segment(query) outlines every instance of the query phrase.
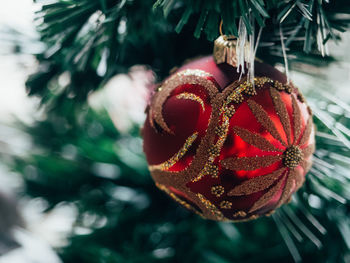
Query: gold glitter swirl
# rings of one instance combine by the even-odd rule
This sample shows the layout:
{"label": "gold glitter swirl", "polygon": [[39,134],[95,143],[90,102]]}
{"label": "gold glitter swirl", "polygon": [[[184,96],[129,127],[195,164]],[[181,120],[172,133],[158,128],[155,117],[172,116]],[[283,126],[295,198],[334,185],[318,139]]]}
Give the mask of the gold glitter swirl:
{"label": "gold glitter swirl", "polygon": [[156,165],[150,165],[149,168],[150,171],[159,170],[165,171],[169,169],[171,167],[177,162],[186,154],[188,150],[196,139],[198,135],[198,132],[196,132],[189,137],[188,137],[185,143],[179,151],[172,157],[168,160],[160,164]]}
{"label": "gold glitter swirl", "polygon": [[264,83],[269,83],[271,84],[275,82],[273,80],[266,77],[257,77],[259,78],[254,78],[254,83],[257,88],[264,88],[262,87],[266,84]]}
{"label": "gold glitter swirl", "polygon": [[239,104],[243,102],[244,100],[244,98],[242,94],[240,93],[233,93],[233,94],[229,96],[230,101],[232,101],[237,104]]}
{"label": "gold glitter swirl", "polygon": [[220,208],[225,209],[231,209],[232,207],[232,203],[226,200],[222,201],[220,204]]}
{"label": "gold glitter swirl", "polygon": [[235,111],[235,110],[234,106],[227,107],[227,106],[222,109],[222,110],[225,115],[229,118],[230,118],[234,115]]}
{"label": "gold glitter swirl", "polygon": [[205,111],[205,106],[203,100],[198,96],[192,93],[183,92],[183,93],[177,95],[176,98],[179,99],[184,99],[191,100],[197,102],[201,105],[203,111]]}
{"label": "gold glitter swirl", "polygon": [[181,199],[167,188],[166,186],[158,183],[156,183],[156,186],[161,190],[165,192],[173,199],[177,202],[184,206],[186,208],[195,212],[196,214],[201,215],[201,214],[188,203],[185,201]]}
{"label": "gold glitter swirl", "polygon": [[256,89],[255,88],[253,84],[249,82],[245,82],[244,84],[240,84],[245,86],[244,93],[249,96],[252,96],[257,95]]}
{"label": "gold glitter swirl", "polygon": [[[312,145],[304,146],[309,140],[312,133],[312,117],[308,119],[303,132],[301,132],[302,120],[300,111],[300,107],[292,95],[293,119],[293,129],[291,129],[291,122],[286,109],[279,92],[285,92],[290,94],[295,89],[292,85],[286,84],[264,77],[262,78],[255,78],[255,87],[247,84],[247,82],[242,83],[227,97],[231,102],[237,103],[238,94],[244,94],[249,107],[257,120],[276,140],[281,142],[283,149],[277,148],[251,131],[246,130],[239,127],[233,127],[236,134],[244,141],[265,151],[275,151],[278,155],[270,155],[246,157],[231,157],[221,160],[221,164],[224,168],[232,170],[255,170],[267,166],[278,161],[282,161],[283,167],[275,172],[265,176],[249,179],[237,187],[228,192],[228,196],[235,195],[248,194],[270,187],[259,200],[255,202],[248,212],[251,213],[265,206],[276,194],[281,188],[287,178],[286,184],[283,187],[282,196],[277,207],[290,198],[292,192],[299,188],[302,184],[304,177],[298,178],[297,169],[292,169],[300,165],[306,167],[305,159],[313,153],[314,149]],[[252,88],[260,89],[269,87],[263,87],[267,83],[269,84],[271,97],[275,110],[278,115],[286,136],[287,142],[284,142],[277,131],[269,116],[262,107],[249,97],[254,96],[256,91]],[[244,220],[255,218],[252,216],[247,216],[246,212],[241,211],[232,216],[237,216],[240,222],[244,216]],[[222,134],[222,130],[217,128],[217,134]],[[297,186],[294,189],[292,182]],[[270,186],[275,182],[275,186]],[[290,139],[294,136],[294,140]],[[290,171],[287,176],[287,171]]]}
{"label": "gold glitter swirl", "polygon": [[220,197],[223,193],[224,195],[225,190],[224,192],[224,187],[220,185],[216,185],[216,186],[211,187],[211,193],[217,197]]}
{"label": "gold glitter swirl", "polygon": [[[217,166],[213,164],[216,157],[220,155],[221,150],[226,139],[229,127],[230,118],[234,115],[235,111],[234,106],[228,106],[232,101],[232,94],[237,94],[241,95],[240,93],[243,88],[242,86],[238,91],[234,91],[226,100],[221,107],[220,111],[222,115],[221,120],[221,125],[216,128],[215,132],[218,137],[217,142],[208,149],[209,155],[208,161],[205,166],[200,172],[197,177],[192,180],[192,182],[196,182],[203,178],[206,174],[211,174],[213,178],[217,178],[219,170]],[[215,166],[215,171],[212,170]]]}
{"label": "gold glitter swirl", "polygon": [[221,126],[217,126],[215,129],[215,132],[217,136],[223,136],[225,133],[225,127]]}
{"label": "gold glitter swirl", "polygon": [[[285,84],[267,77],[260,77],[254,78],[254,83],[250,83],[246,80],[232,82],[221,94],[217,89],[213,76],[201,70],[185,70],[166,80],[163,84],[163,89],[156,104],[162,106],[173,90],[181,84],[199,84],[206,88],[211,98],[210,104],[215,105],[208,125],[212,128],[206,132],[215,132],[214,136],[210,133],[210,140],[199,145],[201,151],[197,151],[194,159],[198,162],[193,162],[183,171],[174,173],[167,170],[184,156],[198,136],[197,132],[187,139],[184,146],[169,160],[159,165],[150,166],[153,175],[162,185],[157,184],[157,186],[186,208],[194,210],[199,214],[206,218],[217,220],[227,220],[223,214],[230,213],[230,218],[232,222],[253,220],[259,216],[255,212],[261,209],[275,196],[278,191],[282,190],[282,194],[276,206],[277,208],[283,203],[302,185],[305,175],[293,167],[302,166],[306,172],[310,167],[311,161],[309,157],[314,150],[308,143],[313,130],[311,117],[303,126],[299,103],[304,102],[292,93],[292,116],[285,116],[286,110],[280,106],[283,101],[277,96],[277,92],[295,93],[296,89],[293,85]],[[277,147],[265,139],[250,131],[237,127],[232,127],[236,135],[247,143],[265,151],[275,152],[274,155],[270,155],[243,157],[231,156],[223,160],[219,160],[220,153],[228,135],[230,120],[241,103],[246,101],[249,106],[256,108],[254,97],[263,89],[269,89],[274,108],[280,117],[280,121],[285,133],[291,132],[288,139]],[[280,161],[282,166],[276,173],[264,175],[270,179],[264,178],[248,179],[240,184],[237,189],[225,189],[216,179],[214,184],[209,186],[209,193],[214,199],[223,198],[217,203],[207,199],[202,193],[195,193],[188,185],[189,181],[195,182],[202,180],[204,176],[218,179],[220,175],[220,169],[241,170],[254,170]],[[246,211],[237,211],[233,203],[224,198],[263,190],[264,194]],[[194,93],[184,92],[176,95],[176,99],[188,99],[199,103],[204,112],[205,108],[204,100]],[[262,115],[259,106],[259,111],[252,112],[255,116],[260,111],[257,121],[261,121],[263,126],[269,126],[265,129],[274,136],[274,140],[281,141],[279,137],[266,121],[266,117]],[[186,194],[189,199],[184,199],[166,187],[168,184]],[[154,113],[155,121],[164,129],[160,124],[162,119]],[[160,106],[157,112],[161,114]],[[194,171],[197,177],[193,178]],[[201,209],[199,213],[196,207]],[[294,186],[290,186],[292,181]]]}
{"label": "gold glitter swirl", "polygon": [[274,81],[273,84],[275,88],[279,91],[284,91],[290,94],[292,91],[292,87],[290,85],[286,84],[282,84],[282,83],[278,81]]}
{"label": "gold glitter swirl", "polygon": [[237,211],[239,212],[235,212],[233,215],[234,218],[239,217],[246,217],[247,215],[248,214],[244,211]]}
{"label": "gold glitter swirl", "polygon": [[206,164],[197,177],[192,180],[192,182],[196,182],[200,180],[200,179],[206,175],[211,175],[213,179],[218,177],[219,168],[215,165],[212,164],[208,162]]}
{"label": "gold glitter swirl", "polygon": [[157,130],[155,123],[164,131],[170,134],[174,134],[172,130],[169,128],[162,115],[163,105],[170,95],[172,91],[176,88],[181,85],[187,84],[194,85],[199,85],[205,88],[208,92],[210,97],[213,98],[218,91],[217,85],[214,81],[207,79],[213,77],[211,74],[201,70],[197,70],[187,69],[174,74],[174,75],[164,81],[160,88],[158,90],[161,92],[156,92],[152,99],[151,106],[149,110],[149,120],[150,124],[153,128]]}
{"label": "gold glitter swirl", "polygon": [[198,193],[196,195],[208,210],[214,215],[217,220],[223,220],[224,218],[223,214],[222,213],[218,208],[202,195]]}
{"label": "gold glitter swirl", "polygon": [[211,145],[213,146],[209,147],[208,151],[210,155],[216,156],[219,155],[220,151],[220,150],[218,146],[219,145]]}
{"label": "gold glitter swirl", "polygon": [[217,142],[208,149],[209,152],[209,156],[208,161],[205,166],[200,172],[198,176],[191,181],[194,182],[198,181],[202,178],[207,174],[211,174],[213,178],[217,178],[218,176],[218,167],[215,165],[213,163],[215,159],[220,153],[222,147],[226,138],[228,130],[229,124],[229,117],[227,117],[224,113],[223,117],[223,121],[224,120],[221,126],[224,131],[219,138]]}

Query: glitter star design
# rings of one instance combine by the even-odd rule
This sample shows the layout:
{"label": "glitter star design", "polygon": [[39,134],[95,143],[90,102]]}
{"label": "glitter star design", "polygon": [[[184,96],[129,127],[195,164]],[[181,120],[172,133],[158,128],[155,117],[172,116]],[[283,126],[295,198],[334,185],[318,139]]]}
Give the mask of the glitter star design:
{"label": "glitter star design", "polygon": [[[248,157],[230,157],[220,161],[223,167],[234,171],[247,170],[252,171],[263,167],[267,167],[281,161],[283,167],[271,173],[255,177],[247,180],[230,190],[227,196],[237,196],[253,194],[260,191],[265,190],[264,194],[255,202],[248,212],[251,213],[263,208],[283,188],[278,206],[286,202],[291,196],[303,183],[305,179],[303,174],[297,166],[301,166],[305,172],[310,168],[311,162],[310,157],[314,151],[314,144],[307,145],[313,130],[312,116],[309,117],[303,130],[301,111],[294,96],[291,96],[293,113],[292,124],[286,107],[281,97],[280,93],[276,88],[270,87],[270,94],[276,112],[282,125],[287,139],[283,140],[275,125],[263,107],[250,98],[247,103],[257,122],[259,122],[266,131],[271,134],[273,140],[277,140],[279,144],[273,143],[258,134],[237,126],[232,127],[235,134],[241,138],[245,142],[262,150],[271,153],[267,155]],[[270,155],[273,151],[274,155]],[[275,145],[282,145],[278,147]]]}

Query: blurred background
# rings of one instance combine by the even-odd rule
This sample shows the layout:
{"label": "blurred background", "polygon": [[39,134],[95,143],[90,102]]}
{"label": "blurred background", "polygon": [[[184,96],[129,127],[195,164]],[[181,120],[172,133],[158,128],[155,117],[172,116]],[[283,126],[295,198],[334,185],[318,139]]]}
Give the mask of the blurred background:
{"label": "blurred background", "polygon": [[[318,150],[315,155],[314,166],[305,185],[294,198],[292,203],[280,209],[274,217],[262,218],[253,222],[236,224],[205,221],[180,207],[155,188],[148,172],[139,131],[145,117],[144,111],[149,97],[149,86],[162,76],[157,67],[134,65],[123,71],[108,71],[108,65],[102,53],[100,62],[91,62],[97,73],[98,91],[81,84],[80,89],[88,90],[81,104],[74,101],[79,95],[70,86],[75,80],[71,68],[70,60],[58,63],[54,56],[69,57],[69,52],[58,53],[51,41],[60,42],[59,38],[47,42],[43,36],[40,0],[36,5],[30,0],[3,0],[0,18],[0,263],[115,262],[317,262],[350,262],[350,140],[350,52],[350,33],[343,33],[341,42],[329,44],[330,54],[337,60],[320,68],[318,64],[293,63],[291,79],[305,94],[315,114],[318,131]],[[86,66],[80,75],[93,86],[95,79],[89,79],[90,69]],[[118,27],[119,33],[123,35],[123,22]],[[47,92],[41,92],[44,81]],[[277,67],[283,69],[283,63],[276,63]],[[120,4],[134,1],[116,1]],[[206,52],[208,47],[202,47],[201,51]],[[90,23],[96,18],[89,16]],[[86,35],[93,29],[84,30]]]}

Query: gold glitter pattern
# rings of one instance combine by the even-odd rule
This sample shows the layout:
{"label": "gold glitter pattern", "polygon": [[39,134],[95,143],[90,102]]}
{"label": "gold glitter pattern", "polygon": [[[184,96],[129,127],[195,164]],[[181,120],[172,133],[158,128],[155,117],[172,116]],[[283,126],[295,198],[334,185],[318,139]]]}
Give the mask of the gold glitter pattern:
{"label": "gold glitter pattern", "polygon": [[165,192],[172,198],[177,202],[184,206],[186,208],[193,211],[198,214],[201,215],[200,213],[189,204],[185,201],[181,199],[172,192],[164,185],[157,183],[156,182],[156,186],[161,190]]}
{"label": "gold glitter pattern", "polygon": [[255,86],[259,88],[263,88],[266,83],[272,84],[276,81],[273,81],[272,79],[265,77],[257,77],[259,78],[254,78],[254,82]]}
{"label": "gold glitter pattern", "polygon": [[215,132],[217,136],[223,136],[225,133],[225,127],[221,126],[217,126],[215,129]]}
{"label": "gold glitter pattern", "polygon": [[185,92],[180,94],[179,94],[175,97],[178,99],[185,99],[194,101],[198,102],[201,106],[203,111],[205,111],[205,106],[203,100],[198,96],[192,93],[189,93]]}
{"label": "gold glitter pattern", "polygon": [[203,178],[206,175],[211,175],[212,178],[218,178],[218,176],[219,168],[215,165],[208,162],[205,166],[201,171],[197,177],[192,180],[192,182],[196,182]]}
{"label": "gold glitter pattern", "polygon": [[253,84],[249,82],[243,82],[245,83],[240,85],[243,86],[244,86],[244,92],[243,90],[244,94],[245,94],[249,96],[252,96],[257,95],[256,89],[255,88]]}
{"label": "gold glitter pattern", "polygon": [[[294,98],[290,121],[287,117],[283,97],[274,91],[293,93],[298,90],[290,84],[284,84],[266,77],[256,77],[253,85],[247,81],[235,82],[226,87],[222,93],[218,92],[213,76],[205,71],[188,69],[177,73],[172,77],[165,81],[159,93],[166,92],[166,95],[159,96],[158,106],[163,104],[175,88],[184,84],[191,84],[203,86],[209,93],[213,110],[208,122],[208,130],[211,136],[202,138],[193,162],[182,171],[172,172],[168,170],[184,156],[193,143],[197,139],[198,133],[195,133],[188,138],[182,148],[171,158],[162,164],[149,166],[153,177],[163,184],[156,184],[161,189],[167,193],[175,200],[187,208],[199,212],[190,204],[164,186],[176,181],[173,187],[186,194],[191,201],[203,211],[201,215],[211,219],[220,220],[226,219],[219,209],[232,209],[233,204],[228,200],[223,200],[216,205],[199,193],[192,192],[188,185],[189,181],[196,182],[200,180],[205,176],[210,176],[215,179],[219,178],[220,167],[231,170],[254,170],[271,165],[277,162],[281,164],[276,172],[245,180],[233,189],[226,189],[217,183],[209,189],[211,194],[218,198],[241,196],[264,190],[264,194],[257,200],[247,212],[239,211],[228,217],[236,221],[250,220],[258,217],[254,212],[264,207],[277,193],[283,185],[281,197],[277,206],[301,186],[306,171],[310,168],[311,160],[310,156],[314,149],[305,145],[309,140],[313,129],[311,117],[307,120],[304,130],[298,129],[299,140],[292,134],[286,133],[296,133],[295,128],[301,122],[295,118],[302,118],[299,107]],[[272,136],[272,140],[277,139],[281,144],[276,144],[258,134],[237,126],[232,128],[234,133],[247,143],[269,153],[263,156],[241,157],[232,156],[223,160],[219,159],[222,148],[227,138],[230,120],[234,116],[237,106],[245,100],[256,119]],[[272,101],[287,138],[287,142],[281,138],[267,112],[254,100],[249,98],[256,96],[258,90],[269,87]],[[186,99],[198,102],[205,112],[205,104],[202,98],[193,93],[184,92],[175,96],[179,99]],[[159,126],[165,131],[161,116],[152,115]],[[305,169],[303,173],[291,172],[298,165]],[[157,108],[157,113],[161,115],[162,107]],[[293,128],[288,126],[288,121],[292,122]],[[295,96],[301,101],[298,91]],[[199,174],[194,179],[193,174]],[[300,153],[296,151],[291,150],[299,149]],[[294,114],[296,107],[298,112]],[[275,88],[271,92],[271,87]]]}
{"label": "gold glitter pattern", "polygon": [[220,185],[216,185],[218,186],[213,186],[211,189],[211,193],[217,197],[220,197],[223,193],[224,195],[224,187]]}
{"label": "gold glitter pattern", "polygon": [[235,110],[234,106],[227,107],[226,105],[226,107],[221,110],[225,113],[224,114],[229,118],[231,118],[235,112]]}
{"label": "gold glitter pattern", "polygon": [[244,98],[241,93],[234,93],[229,97],[230,101],[231,101],[237,104],[239,104],[243,102],[244,100]]}
{"label": "gold glitter pattern", "polygon": [[292,143],[291,142],[291,125],[289,115],[286,107],[283,103],[279,103],[281,100],[280,93],[273,88],[270,88],[270,93],[277,115],[278,115],[283,127],[287,138],[288,144]]}
{"label": "gold glitter pattern", "polygon": [[297,98],[301,103],[305,103],[306,102],[305,98],[302,93],[301,94],[298,90]]}
{"label": "gold glitter pattern", "polygon": [[243,157],[230,157],[221,161],[222,165],[227,169],[239,171],[242,170],[248,171],[252,171],[258,169],[262,167],[267,167],[277,162],[278,161],[282,160],[282,156],[280,155],[267,155],[263,156]]}
{"label": "gold glitter pattern", "polygon": [[294,139],[294,143],[296,143],[299,141],[300,133],[301,133],[302,121],[300,109],[294,96],[291,96],[292,98],[293,119]]}
{"label": "gold glitter pattern", "polygon": [[196,139],[198,135],[198,132],[196,132],[189,137],[188,137],[185,143],[179,151],[172,157],[168,160],[160,164],[156,165],[150,165],[149,168],[150,171],[157,170],[157,169],[160,170],[164,171],[169,169],[185,155],[190,147],[191,147],[193,143]]}
{"label": "gold glitter pattern", "polygon": [[217,156],[220,152],[220,150],[217,145],[212,145],[208,150],[209,154],[215,156]]}
{"label": "gold glitter pattern", "polygon": [[279,91],[284,91],[288,93],[291,93],[292,91],[292,87],[289,85],[285,85],[278,81],[274,81],[273,84],[274,87]]}
{"label": "gold glitter pattern", "polygon": [[234,133],[238,135],[242,140],[262,150],[267,151],[273,151],[271,152],[278,151],[282,151],[278,149],[267,140],[263,137],[260,135],[255,133],[251,133],[249,130],[242,128],[238,126],[234,126],[233,129]]}
{"label": "gold glitter pattern", "polygon": [[293,146],[288,147],[284,153],[283,160],[283,164],[288,167],[291,168],[298,166],[303,157],[303,156],[302,152],[298,146],[291,145]]}
{"label": "gold glitter pattern", "polygon": [[226,139],[228,131],[230,118],[232,117],[235,111],[234,106],[228,107],[228,105],[231,101],[231,99],[227,99],[223,104],[220,111],[222,114],[221,119],[221,123],[220,128],[216,128],[215,130],[217,135],[218,135],[218,139],[216,143],[210,147],[208,151],[209,153],[209,157],[204,169],[202,169],[198,176],[191,181],[194,182],[199,181],[202,177],[203,179],[204,175],[208,174],[208,167],[213,168],[211,167],[216,167],[217,173],[215,170],[215,176],[212,175],[215,179],[218,175],[218,167],[213,164],[215,159],[220,153],[222,147]]}
{"label": "gold glitter pattern", "polygon": [[248,214],[247,213],[243,211],[239,211],[235,213],[234,212],[233,217],[244,217]]}
{"label": "gold glitter pattern", "polygon": [[305,144],[308,140],[313,129],[313,125],[312,118],[309,118],[308,122],[307,123],[303,134],[301,138],[299,143],[300,145],[301,146]]}
{"label": "gold glitter pattern", "polygon": [[276,182],[282,174],[284,172],[284,168],[281,168],[269,174],[258,176],[246,181],[235,187],[228,193],[228,196],[236,196],[249,195],[249,194],[264,190],[266,189]]}
{"label": "gold glitter pattern", "polygon": [[259,104],[253,100],[249,99],[247,102],[250,109],[259,123],[276,139],[283,145],[286,145],[284,141],[282,139],[280,134],[274,124],[269,115],[260,104]]}
{"label": "gold glitter pattern", "polygon": [[151,106],[149,110],[149,119],[150,125],[154,128],[156,127],[155,122],[164,131],[170,134],[174,134],[172,130],[168,127],[162,115],[163,105],[174,89],[179,86],[184,84],[199,85],[205,88],[209,92],[210,97],[214,97],[214,96],[218,91],[216,84],[212,81],[207,78],[214,77],[210,74],[202,70],[194,69],[187,69],[174,74],[174,75],[169,78],[165,80],[161,87],[159,88],[160,92],[158,92],[153,96]]}
{"label": "gold glitter pattern", "polygon": [[202,195],[198,193],[196,195],[209,211],[214,215],[217,220],[223,220],[224,218],[223,214],[222,213],[218,208]]}
{"label": "gold glitter pattern", "polygon": [[[255,88],[263,88],[266,83],[270,83],[270,94],[274,107],[287,138],[287,142],[284,141],[276,128],[269,115],[260,104],[251,99],[247,100],[248,106],[256,119],[275,139],[281,143],[283,147],[279,148],[259,135],[243,128],[236,126],[232,128],[236,135],[240,137],[245,142],[267,152],[276,152],[278,155],[268,155],[245,157],[231,157],[221,160],[221,164],[224,168],[236,171],[245,170],[252,171],[263,167],[267,167],[277,162],[282,161],[283,167],[276,171],[270,174],[252,178],[245,181],[228,192],[228,196],[236,196],[247,195],[268,189],[253,205],[248,212],[252,213],[264,207],[279,191],[285,181],[278,206],[285,202],[297,188],[301,186],[304,176],[292,171],[294,167],[301,165],[304,169],[304,175],[311,166],[305,160],[314,152],[314,145],[310,145],[305,148],[301,148],[309,141],[313,128],[311,115],[307,121],[303,132],[300,130],[302,126],[300,108],[292,94],[292,109],[294,140],[292,138],[291,122],[284,102],[278,91],[290,93],[293,91],[293,87],[289,85],[285,85],[279,82],[265,77],[261,78],[255,78]],[[237,89],[242,88],[245,95],[250,96],[254,96],[256,90],[253,85],[250,85],[245,82],[239,85]],[[234,93],[227,97],[233,102],[237,101],[238,96]],[[300,141],[298,139],[301,134]],[[243,217],[237,214],[238,217]]]}
{"label": "gold glitter pattern", "polygon": [[232,207],[232,203],[226,200],[222,201],[220,204],[220,208],[225,209],[231,209]]}
{"label": "gold glitter pattern", "polygon": [[[265,206],[277,193],[281,188],[282,186],[282,184],[285,178],[285,176],[283,176],[278,182],[278,183],[270,188],[263,196],[258,199],[250,209],[249,211],[250,213],[254,212],[259,209]],[[287,191],[290,191],[290,189],[287,189]],[[286,191],[286,188],[283,190]]]}

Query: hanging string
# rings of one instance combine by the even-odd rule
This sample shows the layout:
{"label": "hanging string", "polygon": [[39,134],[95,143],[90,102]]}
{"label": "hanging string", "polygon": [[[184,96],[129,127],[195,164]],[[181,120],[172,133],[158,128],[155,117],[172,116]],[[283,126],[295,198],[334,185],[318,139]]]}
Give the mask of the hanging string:
{"label": "hanging string", "polygon": [[239,81],[245,72],[245,47],[247,35],[246,25],[245,27],[244,23],[242,17],[241,17],[239,21],[238,36],[238,40],[236,48],[237,60],[237,70],[238,74],[239,72],[241,73],[240,76]]}
{"label": "hanging string", "polygon": [[260,27],[256,41],[255,47],[254,50],[254,56],[255,58],[256,54],[260,40],[263,28],[264,27]]}
{"label": "hanging string", "polygon": [[284,57],[285,71],[287,78],[287,84],[290,84],[290,76],[289,72],[288,61],[287,57],[286,50],[284,42],[283,30],[282,29],[282,24],[280,24],[279,29],[281,42],[283,57]]}
{"label": "hanging string", "polygon": [[254,75],[255,75],[254,71],[255,53],[254,54],[255,48],[255,25],[253,16],[249,13],[249,17],[250,23],[252,26],[252,31],[250,35],[249,36],[249,40],[248,45],[249,43],[248,57],[249,55],[248,62],[248,75],[247,77],[250,83],[252,83],[254,87]]}
{"label": "hanging string", "polygon": [[223,20],[221,20],[219,28],[219,32],[221,36],[224,36],[222,29],[223,24]]}
{"label": "hanging string", "polygon": [[[254,69],[256,52],[259,44],[262,32],[262,27],[260,27],[258,34],[256,39],[255,36],[255,28],[254,17],[249,12],[248,16],[249,22],[251,25],[252,30],[251,34],[248,34],[245,24],[241,16],[239,20],[238,33],[237,39],[234,43],[232,47],[236,48],[235,49],[235,53],[232,54],[235,56],[235,61],[233,65],[237,67],[237,71],[240,75],[239,80],[240,80],[247,69],[247,77],[248,81],[254,85],[254,80],[255,74]],[[219,30],[220,36],[224,38],[224,41],[231,41],[237,37],[233,36],[226,36],[223,31],[223,20],[221,20],[219,26]],[[215,53],[219,54],[217,61],[221,61],[221,56],[220,49],[219,47]],[[218,41],[219,44],[215,46],[217,47],[222,43]],[[219,40],[220,38],[216,39]]]}

